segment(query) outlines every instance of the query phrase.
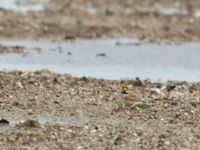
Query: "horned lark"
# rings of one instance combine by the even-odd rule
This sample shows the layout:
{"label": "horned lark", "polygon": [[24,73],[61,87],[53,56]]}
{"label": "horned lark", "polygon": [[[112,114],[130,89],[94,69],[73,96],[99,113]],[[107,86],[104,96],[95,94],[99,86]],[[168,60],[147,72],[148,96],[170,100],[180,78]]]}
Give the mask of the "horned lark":
{"label": "horned lark", "polygon": [[129,104],[133,105],[135,103],[139,101],[138,95],[137,97],[133,92],[135,92],[133,90],[129,90],[129,87],[127,86],[123,86],[121,90],[121,99],[125,101]]}

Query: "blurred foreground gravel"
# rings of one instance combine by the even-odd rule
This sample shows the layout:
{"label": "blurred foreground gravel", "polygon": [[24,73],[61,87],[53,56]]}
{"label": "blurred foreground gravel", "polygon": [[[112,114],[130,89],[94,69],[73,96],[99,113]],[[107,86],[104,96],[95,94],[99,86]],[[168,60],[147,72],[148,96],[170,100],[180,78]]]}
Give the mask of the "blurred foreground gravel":
{"label": "blurred foreground gravel", "polygon": [[[130,80],[113,81],[89,78],[84,77],[80,78],[72,77],[68,75],[60,75],[45,70],[34,72],[0,72],[0,110],[1,114],[0,127],[0,145],[2,149],[97,149],[177,149],[200,149],[200,125],[199,121],[200,95],[200,83],[179,82],[171,81],[164,83],[151,83],[150,81]],[[128,94],[121,94],[121,89],[124,85],[128,87]]]}

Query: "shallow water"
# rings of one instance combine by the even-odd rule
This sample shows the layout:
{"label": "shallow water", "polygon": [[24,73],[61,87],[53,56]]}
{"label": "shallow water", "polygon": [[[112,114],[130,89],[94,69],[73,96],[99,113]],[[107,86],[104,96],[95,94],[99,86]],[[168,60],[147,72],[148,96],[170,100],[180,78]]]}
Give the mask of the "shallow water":
{"label": "shallow water", "polygon": [[17,0],[1,0],[0,4],[0,8],[8,10],[23,12],[24,13],[30,11],[40,11],[44,10],[44,5],[46,1],[47,3],[47,0],[38,0],[37,2],[28,4],[18,3]]}
{"label": "shallow water", "polygon": [[159,8],[156,10],[154,10],[164,15],[173,15],[177,14],[182,15],[187,15],[188,13],[187,9],[183,8]]}
{"label": "shallow water", "polygon": [[[15,70],[34,71],[40,69],[48,69],[57,73],[65,73],[80,77],[85,76],[108,79],[113,79],[132,78],[139,77],[143,79],[149,78],[153,81],[162,80],[160,81],[171,80],[176,80],[199,81],[200,77],[200,43],[188,43],[180,45],[170,45],[142,44],[136,39],[122,39],[114,39],[84,40],[70,43],[45,41],[19,40],[1,40],[0,44],[11,46],[25,46],[28,53],[20,54],[0,54],[0,70]],[[38,52],[31,50],[33,48],[40,48],[42,52]]]}
{"label": "shallow water", "polygon": [[[151,8],[152,12],[156,12],[167,16],[178,15],[186,15],[188,14],[188,10],[186,8],[176,7],[165,8],[160,6],[154,6],[156,7]],[[94,15],[100,13],[105,13],[105,9],[101,8],[93,7],[90,7],[86,8],[83,10],[89,14]],[[200,11],[198,8],[195,12],[194,16],[198,18],[199,16],[200,18]]]}
{"label": "shallow water", "polygon": [[16,126],[25,122],[28,120],[33,120],[38,122],[39,124],[39,125],[43,126],[48,124],[49,125],[58,125],[67,127],[72,126],[82,127],[88,124],[89,123],[103,123],[112,125],[123,124],[123,123],[129,121],[125,118],[116,118],[96,117],[78,116],[65,116],[67,117],[51,116],[40,115],[37,117],[25,116],[21,116],[8,114],[7,115],[3,115],[5,116],[0,118],[2,119],[2,118],[9,122],[10,123],[6,124],[1,123],[0,125],[1,127],[5,126],[16,127]]}
{"label": "shallow water", "polygon": [[[188,10],[185,8],[160,8],[154,11],[158,12],[161,13],[161,14],[169,16],[177,14],[178,15],[188,15]],[[195,17],[198,18],[200,17],[200,10],[198,9],[197,9],[194,14]]]}
{"label": "shallow water", "polygon": [[17,116],[13,117],[15,116],[10,116],[2,117],[6,120],[9,121],[9,125],[8,123],[7,126],[10,125],[8,126],[14,127],[19,124],[25,122],[30,119],[32,120],[39,121],[37,122],[41,125],[49,124],[50,125],[54,125],[58,124],[62,126],[82,126],[89,122],[89,118],[88,117],[78,116],[63,117],[49,116],[51,117],[47,116],[42,116],[42,115],[36,118],[33,118],[25,116],[23,117]]}

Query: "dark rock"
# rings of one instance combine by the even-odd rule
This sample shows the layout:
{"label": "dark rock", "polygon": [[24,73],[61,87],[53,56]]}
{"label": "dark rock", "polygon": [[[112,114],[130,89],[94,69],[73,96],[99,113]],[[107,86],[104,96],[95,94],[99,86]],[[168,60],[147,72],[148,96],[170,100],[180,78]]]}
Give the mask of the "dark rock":
{"label": "dark rock", "polygon": [[0,121],[0,124],[3,125],[8,125],[9,123],[9,121],[5,119],[2,118]]}
{"label": "dark rock", "polygon": [[166,90],[169,91],[174,90],[176,88],[176,84],[172,83],[171,83],[167,85]]}
{"label": "dark rock", "polygon": [[107,56],[106,53],[100,53],[95,55],[98,57],[106,57]]}

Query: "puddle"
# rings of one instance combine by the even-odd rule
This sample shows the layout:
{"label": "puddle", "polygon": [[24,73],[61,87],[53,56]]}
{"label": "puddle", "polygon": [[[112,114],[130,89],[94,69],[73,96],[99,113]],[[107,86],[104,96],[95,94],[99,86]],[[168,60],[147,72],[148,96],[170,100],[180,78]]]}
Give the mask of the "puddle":
{"label": "puddle", "polygon": [[98,78],[111,79],[133,78],[138,77],[145,79],[149,78],[153,81],[179,80],[194,81],[199,81],[200,75],[200,43],[187,43],[180,45],[165,45],[147,44],[133,45],[129,43],[138,43],[138,39],[113,39],[85,40],[69,43],[59,42],[43,41],[21,40],[1,40],[0,44],[7,46],[22,46],[28,49],[27,51],[32,48],[37,48],[41,49],[41,53],[36,53],[30,50],[30,52],[26,54],[0,54],[0,70],[9,71],[14,70],[33,71],[43,69],[48,69],[57,73],[68,74],[80,77],[85,76]]}
{"label": "puddle", "polygon": [[39,116],[38,118],[24,117],[14,116],[16,117],[10,116],[6,116],[8,117],[4,117],[7,122],[5,123],[5,121],[2,123],[1,124],[9,124],[9,126],[14,127],[20,124],[22,124],[26,122],[28,120],[32,120],[37,122],[37,120],[40,125],[44,125],[48,124],[50,125],[54,125],[58,124],[62,126],[82,126],[89,122],[89,118],[87,117],[74,116],[66,117],[62,117],[50,116],[52,117],[44,116]]}
{"label": "puddle", "polygon": [[[3,123],[0,124],[0,126],[7,126],[14,127],[25,124],[26,123],[31,121],[39,124],[37,126],[52,125],[58,125],[66,127],[73,126],[82,127],[87,124],[90,123],[97,123],[101,124],[103,123],[115,125],[120,124],[124,124],[122,123],[127,122],[127,120],[122,118],[98,118],[94,117],[78,116],[69,116],[65,117],[51,116],[44,116],[42,115],[36,118],[35,117],[25,116],[18,116],[9,115],[5,116],[4,115]],[[27,123],[27,127],[29,127],[28,125]],[[31,128],[31,125],[30,126]]]}
{"label": "puddle", "polygon": [[[164,8],[160,6],[158,6],[152,9],[154,10],[152,11],[157,12],[161,14],[169,16],[176,15],[188,15],[188,10],[185,8],[178,7]],[[198,9],[196,9],[194,15],[194,16],[198,18],[199,16],[200,18],[200,10]]]}
{"label": "puddle", "polygon": [[198,19],[200,16],[200,10],[197,10],[195,14],[195,15]]}
{"label": "puddle", "polygon": [[17,11],[25,13],[25,12],[32,11],[40,11],[44,10],[44,7],[46,6],[44,6],[47,1],[48,0],[37,0],[31,3],[27,3],[27,1],[25,4],[25,1],[19,0],[1,0],[0,4],[0,8],[7,10]]}
{"label": "puddle", "polygon": [[[154,6],[151,10],[152,12],[156,12],[167,16],[178,15],[186,15],[188,14],[188,10],[185,8],[179,7],[175,7],[165,8],[161,6],[158,5]],[[106,10],[102,8],[92,7],[88,7],[84,9],[85,12],[89,14],[94,15],[100,13],[105,13]],[[195,12],[195,17],[198,17],[196,18],[200,17],[200,11],[198,8]]]}
{"label": "puddle", "polygon": [[50,117],[40,116],[38,120],[40,124],[44,125],[45,124],[55,125],[58,124],[62,126],[83,126],[87,123],[89,122],[89,118],[87,117],[83,117],[73,116],[64,118],[63,116],[63,118],[59,117]]}
{"label": "puddle", "polygon": [[105,10],[100,8],[94,7],[88,7],[83,10],[84,11],[89,14],[94,15],[98,13],[104,13],[105,11]]}
{"label": "puddle", "polygon": [[158,12],[164,15],[176,15],[174,14],[183,15],[187,15],[188,13],[187,9],[183,8],[160,8],[155,11]]}

